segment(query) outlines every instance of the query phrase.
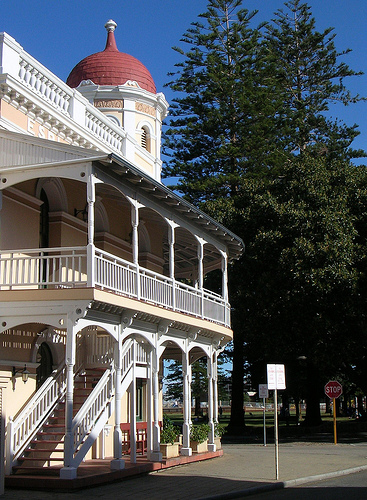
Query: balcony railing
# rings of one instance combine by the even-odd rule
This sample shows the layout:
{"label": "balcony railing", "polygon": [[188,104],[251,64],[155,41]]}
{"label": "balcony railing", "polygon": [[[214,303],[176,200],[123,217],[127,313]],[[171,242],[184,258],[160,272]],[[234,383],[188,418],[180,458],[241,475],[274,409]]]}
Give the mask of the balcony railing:
{"label": "balcony railing", "polygon": [[55,288],[95,287],[133,298],[172,310],[215,322],[222,325],[230,326],[229,304],[219,295],[204,289],[198,289],[165,276],[146,269],[91,246],[87,247],[11,250],[0,252],[0,290]]}

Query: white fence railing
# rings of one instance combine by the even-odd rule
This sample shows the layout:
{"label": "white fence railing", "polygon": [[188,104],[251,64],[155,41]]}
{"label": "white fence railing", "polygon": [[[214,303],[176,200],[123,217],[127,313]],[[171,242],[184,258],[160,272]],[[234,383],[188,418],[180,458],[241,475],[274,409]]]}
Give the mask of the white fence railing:
{"label": "white fence railing", "polygon": [[10,417],[7,427],[7,431],[6,472],[9,475],[17,457],[20,455],[29,442],[35,435],[44,421],[45,421],[59,400],[65,394],[66,386],[66,372],[65,367],[62,370],[56,371],[46,380],[41,389],[37,391],[26,407],[14,420]]}
{"label": "white fence railing", "polygon": [[[71,247],[65,248],[10,250],[0,252],[0,290],[39,288],[60,288],[94,286],[170,309],[219,323],[226,326],[230,326],[229,309],[229,304],[219,295],[204,289],[201,290],[141,267],[101,250],[97,249],[87,254],[87,247]],[[94,265],[94,282],[91,282],[88,272]],[[88,261],[88,255],[93,255],[94,263]]]}

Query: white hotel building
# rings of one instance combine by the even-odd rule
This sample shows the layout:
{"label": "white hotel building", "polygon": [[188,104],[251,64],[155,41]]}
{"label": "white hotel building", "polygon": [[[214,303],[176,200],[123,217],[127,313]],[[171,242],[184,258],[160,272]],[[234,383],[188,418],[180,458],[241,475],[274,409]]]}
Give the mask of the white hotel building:
{"label": "white hotel building", "polygon": [[[112,469],[124,469],[124,452],[128,451],[132,464],[141,450],[150,462],[161,461],[160,428],[162,417],[162,368],[164,359],[179,359],[183,369],[183,440],[180,452],[184,457],[193,454],[190,440],[191,410],[190,378],[192,362],[206,356],[208,371],[208,414],[210,429],[207,450],[215,452],[214,427],[217,417],[217,357],[224,345],[232,339],[227,280],[227,264],[241,255],[244,243],[237,236],[161,184],[161,129],[168,107],[164,95],[157,92],[149,71],[135,58],[118,51],[115,40],[115,22],[105,24],[108,34],[105,50],[87,57],[72,70],[66,84],[31,56],[8,34],[0,33],[0,410],[6,433],[5,445],[1,442],[6,461],[6,474],[58,466],[61,479],[74,479],[82,461],[110,457]],[[221,294],[204,288],[204,275],[218,269],[222,275]]]}

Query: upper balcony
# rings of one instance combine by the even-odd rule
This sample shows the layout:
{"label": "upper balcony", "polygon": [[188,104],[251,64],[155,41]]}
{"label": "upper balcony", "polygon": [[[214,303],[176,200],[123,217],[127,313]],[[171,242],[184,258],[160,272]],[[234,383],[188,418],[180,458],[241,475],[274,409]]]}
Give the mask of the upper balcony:
{"label": "upper balcony", "polygon": [[132,263],[96,248],[92,244],[85,247],[56,248],[38,249],[26,249],[0,252],[0,290],[54,289],[83,287],[97,288],[181,313],[187,314],[228,327],[230,326],[230,310],[228,302],[219,295],[203,288],[199,289]]}

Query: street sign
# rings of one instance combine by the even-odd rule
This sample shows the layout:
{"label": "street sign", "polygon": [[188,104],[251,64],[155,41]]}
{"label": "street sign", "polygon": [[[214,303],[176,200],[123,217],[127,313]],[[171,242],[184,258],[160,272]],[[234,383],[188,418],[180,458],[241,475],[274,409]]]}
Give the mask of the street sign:
{"label": "street sign", "polygon": [[269,397],[268,392],[268,388],[267,384],[259,384],[259,397],[261,398],[265,398],[267,399]]}
{"label": "street sign", "polygon": [[324,390],[325,394],[331,399],[338,398],[343,393],[342,386],[338,381],[330,381],[325,385]]}
{"label": "street sign", "polygon": [[267,364],[267,373],[268,389],[286,389],[285,376],[285,368],[283,364]]}

